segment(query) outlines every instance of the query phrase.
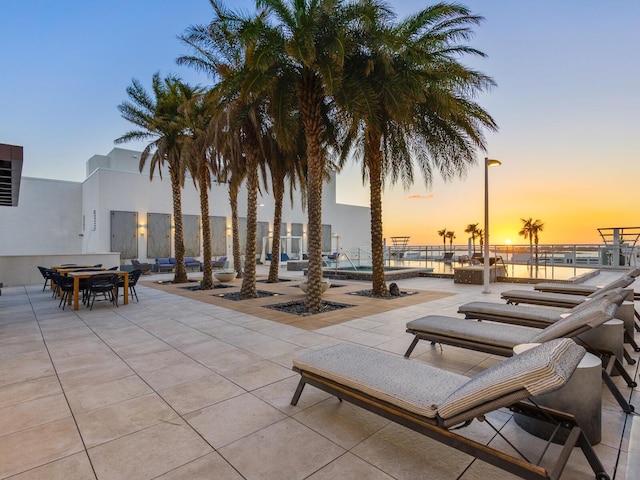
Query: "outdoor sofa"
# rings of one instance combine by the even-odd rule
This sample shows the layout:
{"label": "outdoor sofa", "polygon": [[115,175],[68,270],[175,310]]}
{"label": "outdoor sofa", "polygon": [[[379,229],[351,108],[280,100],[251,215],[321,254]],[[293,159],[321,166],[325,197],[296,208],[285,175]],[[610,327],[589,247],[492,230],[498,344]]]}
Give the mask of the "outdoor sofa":
{"label": "outdoor sofa", "polygon": [[[175,268],[175,258],[173,257],[167,258],[165,257],[155,258],[157,272],[168,271],[173,271]],[[184,256],[185,268],[195,268],[199,270],[201,266],[200,262],[193,257]]]}

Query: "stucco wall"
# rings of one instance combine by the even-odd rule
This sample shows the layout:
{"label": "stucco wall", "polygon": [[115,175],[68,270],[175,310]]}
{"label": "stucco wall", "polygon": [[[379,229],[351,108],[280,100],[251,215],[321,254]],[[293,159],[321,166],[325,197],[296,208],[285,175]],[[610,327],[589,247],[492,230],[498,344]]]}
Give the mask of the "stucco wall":
{"label": "stucco wall", "polygon": [[91,265],[102,264],[106,269],[114,266],[119,265],[119,253],[100,253],[85,255],[74,253],[76,254],[48,255],[20,255],[0,256],[0,281],[4,286],[21,285],[44,284],[44,279],[36,266],[50,267],[68,263],[74,263],[82,265]]}
{"label": "stucco wall", "polygon": [[[148,213],[173,214],[173,208],[170,179],[165,171],[161,180],[158,175],[150,182],[148,172],[138,172],[139,152],[122,149],[115,149],[106,156],[96,155],[87,162],[88,178],[82,183],[23,177],[18,207],[0,207],[0,256],[80,254],[98,254],[111,251],[111,211],[138,212],[138,259],[153,262],[154,258],[147,258],[147,233],[145,227]],[[345,249],[370,245],[370,208],[336,204],[336,183],[334,178],[323,187],[323,224],[330,224],[334,235],[338,234],[340,247]],[[230,226],[231,218],[227,184],[214,184],[209,193],[209,215],[224,216]],[[282,221],[287,224],[296,223],[304,224],[303,252],[307,251],[307,213],[302,208],[299,194],[295,193],[293,207],[286,191]],[[183,215],[200,215],[199,194],[191,179],[187,178],[182,194]],[[274,208],[269,186],[268,190],[263,188],[258,200],[258,221],[269,223],[271,230]],[[243,186],[238,197],[240,217],[246,217],[247,205],[247,193]],[[227,255],[231,258],[231,238],[227,230]],[[3,272],[7,284],[17,283]],[[35,265],[28,264],[27,270],[35,269]],[[49,265],[44,260],[40,264]]]}
{"label": "stucco wall", "polygon": [[81,229],[81,215],[82,187],[81,183],[54,180],[22,177],[19,202],[17,207],[0,207],[0,255],[18,255],[80,253],[82,244]]}

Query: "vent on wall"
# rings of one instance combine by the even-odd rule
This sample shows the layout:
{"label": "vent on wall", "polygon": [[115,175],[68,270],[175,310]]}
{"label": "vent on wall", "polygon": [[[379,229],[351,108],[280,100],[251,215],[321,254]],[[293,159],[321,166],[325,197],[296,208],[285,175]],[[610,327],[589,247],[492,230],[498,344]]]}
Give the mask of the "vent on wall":
{"label": "vent on wall", "polygon": [[97,215],[96,210],[93,210],[93,231],[96,231],[97,227]]}

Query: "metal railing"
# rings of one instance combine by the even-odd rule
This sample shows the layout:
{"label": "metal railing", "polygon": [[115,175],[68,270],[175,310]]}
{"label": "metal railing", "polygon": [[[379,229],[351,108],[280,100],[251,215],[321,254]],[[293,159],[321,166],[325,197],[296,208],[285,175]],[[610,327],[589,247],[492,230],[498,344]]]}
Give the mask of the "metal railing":
{"label": "metal railing", "polygon": [[[610,246],[598,244],[542,244],[531,247],[527,245],[504,244],[489,246],[490,256],[501,257],[504,262],[509,264],[571,266],[626,268],[637,265],[640,252],[637,247],[622,245],[616,248]],[[392,246],[386,247],[385,256],[387,264],[414,262],[427,265],[444,260],[445,254],[453,252],[453,260],[457,261],[461,258],[467,256],[472,257],[474,253],[481,254],[484,250],[476,244],[475,250],[467,245],[408,245],[400,251]]]}
{"label": "metal railing", "polygon": [[[489,246],[490,257],[499,257],[505,265],[524,265],[541,267],[554,266],[597,268],[625,268],[637,266],[640,250],[636,247],[621,246],[615,250],[610,246],[598,244],[541,244],[537,247],[521,244],[501,244]],[[483,249],[477,244],[475,248],[465,245],[408,245],[399,249],[393,246],[386,246],[384,252],[385,266],[396,266],[429,267],[443,262],[446,253],[454,252],[452,260],[456,266],[474,254],[482,254]],[[337,260],[324,263],[329,267],[340,269],[349,268],[355,270],[363,266],[370,266],[372,257],[370,248],[365,247],[340,248]]]}

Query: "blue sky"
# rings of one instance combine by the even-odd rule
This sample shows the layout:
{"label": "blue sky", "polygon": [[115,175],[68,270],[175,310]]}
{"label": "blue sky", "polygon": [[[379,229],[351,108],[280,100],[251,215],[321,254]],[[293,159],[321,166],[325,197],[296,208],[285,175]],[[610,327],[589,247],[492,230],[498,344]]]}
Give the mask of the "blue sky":
{"label": "blue sky", "polygon": [[[501,130],[488,136],[489,156],[503,160],[503,166],[492,173],[492,182],[500,186],[492,190],[492,213],[500,223],[524,216],[541,217],[556,231],[575,213],[577,202],[586,202],[587,208],[598,207],[609,196],[636,191],[640,160],[640,4],[637,0],[587,1],[476,0],[462,3],[486,18],[470,44],[488,54],[488,59],[474,60],[472,65],[493,77],[499,86],[478,100],[496,118]],[[207,0],[62,0],[58,2],[39,0],[1,0],[0,7],[0,57],[4,65],[0,77],[0,142],[24,146],[24,176],[83,181],[85,161],[94,154],[105,154],[113,148],[113,140],[130,128],[115,108],[126,98],[125,89],[135,77],[148,86],[153,72],[174,73],[193,83],[206,83],[208,79],[174,63],[187,49],[175,38],[191,24],[208,23],[211,9]],[[476,167],[462,180],[447,184],[436,179],[432,189],[426,190],[419,179],[412,190],[390,189],[385,196],[385,211],[406,212],[402,215],[384,213],[387,235],[404,235],[402,225],[412,221],[409,213],[424,212],[425,242],[449,221],[456,230],[481,220],[482,170]],[[611,225],[589,225],[590,232],[597,226],[635,226],[637,215],[618,202]],[[417,9],[424,3],[404,1],[390,2],[400,17]],[[366,193],[344,188],[340,200],[368,204]],[[247,8],[253,4],[244,0],[227,4]],[[344,177],[359,176],[356,168],[349,170]],[[128,148],[139,149],[142,145],[129,143]],[[563,199],[573,206],[563,209]]]}

